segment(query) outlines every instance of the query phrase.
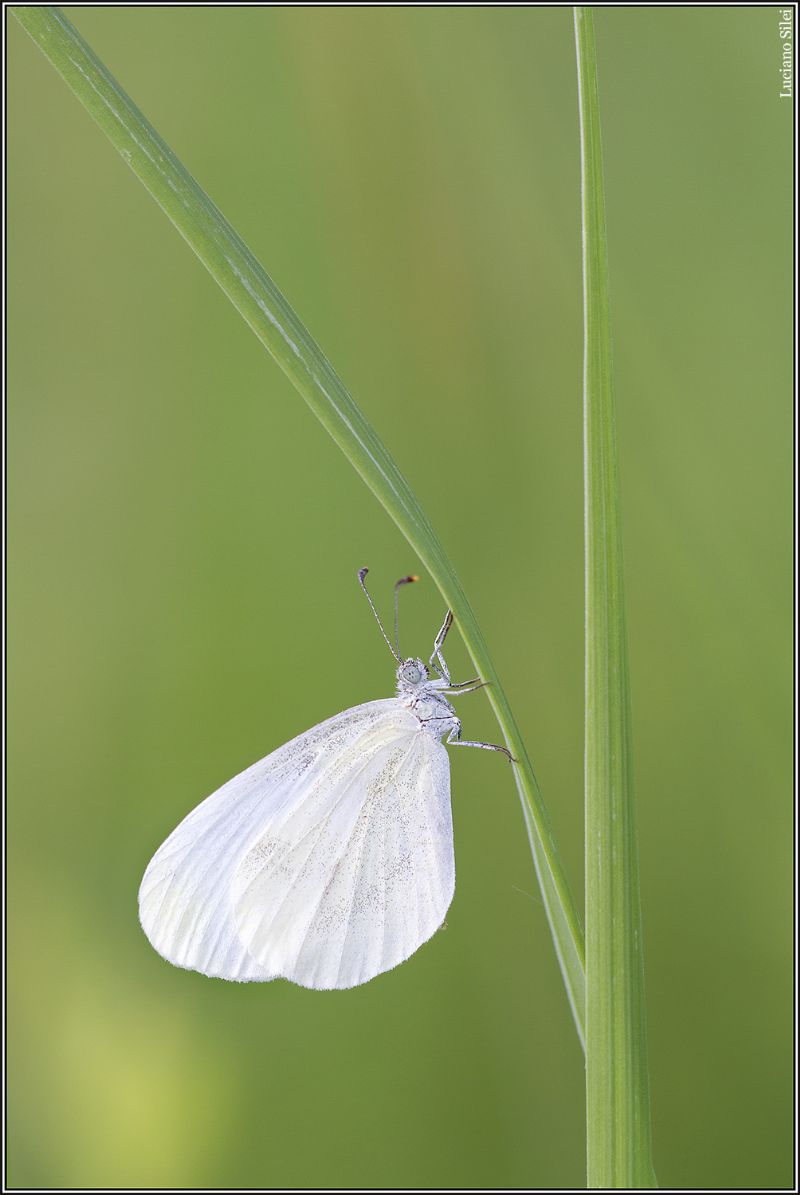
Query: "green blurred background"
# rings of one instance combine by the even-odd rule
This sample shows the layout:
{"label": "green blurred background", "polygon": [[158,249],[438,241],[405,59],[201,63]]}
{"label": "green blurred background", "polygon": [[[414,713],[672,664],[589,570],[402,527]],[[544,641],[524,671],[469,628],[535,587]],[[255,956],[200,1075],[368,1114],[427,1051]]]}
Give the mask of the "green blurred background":
{"label": "green blurred background", "polygon": [[[235,986],[168,967],[137,926],[136,889],[149,856],[189,809],[225,779],[305,728],[347,706],[392,692],[393,667],[354,578],[366,562],[384,609],[395,578],[418,564],[388,518],[125,165],[11,16],[9,20],[10,666],[10,1184],[41,1186],[570,1186],[583,1184],[583,1064],[543,915],[511,774],[489,752],[452,754],[458,889],[446,929],[402,967],[352,992],[319,994],[285,984]],[[612,8],[596,18],[604,128],[643,887],[656,1169],[663,1186],[787,1186],[791,1183],[790,780],[791,105],[778,98],[780,49],[774,8]],[[530,748],[577,897],[582,889],[582,579],[581,342],[577,109],[570,9],[66,9],[66,12],[259,256],[343,375],[416,490],[464,579]],[[443,608],[430,582],[404,594],[403,637],[407,652],[428,648]],[[477,695],[462,707],[469,737],[497,737],[487,702]],[[462,645],[452,644],[453,673],[468,670]]]}

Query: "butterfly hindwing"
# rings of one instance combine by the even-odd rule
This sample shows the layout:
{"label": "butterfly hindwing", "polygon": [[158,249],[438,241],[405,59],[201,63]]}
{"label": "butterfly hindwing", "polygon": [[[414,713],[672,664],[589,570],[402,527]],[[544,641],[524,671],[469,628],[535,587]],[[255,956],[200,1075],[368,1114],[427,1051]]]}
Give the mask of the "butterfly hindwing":
{"label": "butterfly hindwing", "polygon": [[358,985],[406,960],[442,923],[454,891],[454,866],[448,759],[445,749],[411,717],[403,737],[354,755],[319,776],[308,797],[289,818],[273,826],[245,855],[233,878],[235,914],[241,938],[258,965],[310,988],[344,988]]}

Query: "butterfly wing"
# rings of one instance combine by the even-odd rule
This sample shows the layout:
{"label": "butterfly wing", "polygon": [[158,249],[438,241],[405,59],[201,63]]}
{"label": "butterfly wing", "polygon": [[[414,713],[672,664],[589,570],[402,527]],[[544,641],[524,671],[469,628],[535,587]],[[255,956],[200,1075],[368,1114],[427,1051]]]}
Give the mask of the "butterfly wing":
{"label": "butterfly wing", "polygon": [[[444,747],[421,730],[415,717],[394,698],[353,708],[304,733],[227,783],[189,814],[159,849],[147,869],[140,890],[140,919],[151,944],[170,962],[211,975],[238,980],[266,980],[282,975],[313,987],[353,986],[407,958],[440,924],[453,893],[452,831],[449,798],[449,765]],[[399,794],[412,792],[407,810],[400,807]],[[336,942],[342,949],[333,977]],[[373,913],[368,917],[364,901],[372,901]]]}
{"label": "butterfly wing", "polygon": [[233,876],[234,916],[240,938],[251,958],[264,970],[312,988],[347,988],[363,983],[404,961],[440,927],[454,892],[454,866],[448,754],[440,742],[422,730],[415,716],[397,702],[404,734],[385,738],[380,746],[365,740],[353,744],[349,756],[333,759],[313,778],[302,801],[276,819],[243,857]]}
{"label": "butterfly wing", "polygon": [[188,814],[161,846],[146,869],[139,891],[139,919],[152,946],[170,962],[209,975],[235,980],[267,980],[275,977],[249,956],[237,934],[230,898],[232,876],[242,858],[274,820],[303,801],[312,778],[354,741],[385,737],[397,702],[393,699],[367,703],[339,714],[300,735],[226,783]]}

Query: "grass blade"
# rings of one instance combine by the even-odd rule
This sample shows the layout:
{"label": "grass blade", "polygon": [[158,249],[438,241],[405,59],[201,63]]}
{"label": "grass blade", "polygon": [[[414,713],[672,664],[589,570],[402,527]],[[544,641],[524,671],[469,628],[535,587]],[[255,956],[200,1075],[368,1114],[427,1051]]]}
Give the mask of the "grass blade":
{"label": "grass blade", "polygon": [[598,1189],[656,1186],[650,1155],[650,1121],[637,846],[631,767],[630,703],[619,512],[615,417],[612,373],[606,232],[595,49],[591,8],[574,8],[580,104],[584,300],[584,465],[585,487],[585,829],[587,1029],[586,1052],[587,1134],[587,1185]]}
{"label": "grass blade", "polygon": [[544,802],[517,726],[469,602],[437,536],[402,474],[312,337],[255,257],[60,10],[49,6],[20,6],[10,9],[133,170],[288,377],[411,544],[451,609],[470,655],[480,675],[492,683],[486,692],[500,725],[505,742],[518,761],[514,770],[537,874],[557,954],[579,1036],[583,1043],[584,993],[583,938],[579,919],[559,857]]}

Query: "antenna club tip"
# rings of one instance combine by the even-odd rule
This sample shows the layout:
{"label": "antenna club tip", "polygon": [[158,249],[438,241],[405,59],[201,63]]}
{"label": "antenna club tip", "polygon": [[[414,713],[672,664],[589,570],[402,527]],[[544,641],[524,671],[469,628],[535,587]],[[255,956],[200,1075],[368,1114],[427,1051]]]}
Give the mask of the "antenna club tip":
{"label": "antenna club tip", "polygon": [[358,578],[363,581],[363,578],[367,575],[369,571],[369,567],[363,567],[358,570]]}

